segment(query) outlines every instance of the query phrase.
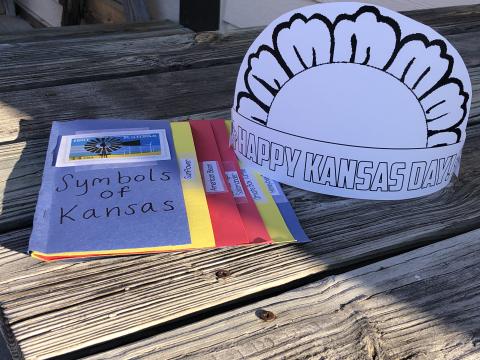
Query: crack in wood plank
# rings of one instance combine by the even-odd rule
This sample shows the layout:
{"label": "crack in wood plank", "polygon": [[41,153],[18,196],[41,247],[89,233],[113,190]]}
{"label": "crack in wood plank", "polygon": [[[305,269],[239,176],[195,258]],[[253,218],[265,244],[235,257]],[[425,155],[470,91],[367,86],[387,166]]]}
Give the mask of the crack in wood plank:
{"label": "crack in wood plank", "polygon": [[[480,267],[477,260],[480,253],[480,229],[339,275],[333,276],[277,296],[204,319],[113,350],[89,357],[88,360],[120,358],[157,359],[183,359],[306,358],[353,360],[392,359],[477,359],[480,355],[480,350],[477,345],[480,340],[480,307],[476,301],[480,295]],[[255,314],[258,309],[267,309],[277,315],[276,321],[266,323],[257,318]]]}
{"label": "crack in wood plank", "polygon": [[[13,104],[23,112],[35,114],[35,118],[30,120],[15,119],[9,114],[3,115],[0,110],[0,140],[2,135],[10,137],[15,127],[20,127],[17,142],[0,145],[0,192],[2,211],[0,218],[0,229],[4,231],[30,226],[37,197],[47,144],[47,137],[52,119],[117,117],[122,118],[163,118],[185,114],[191,114],[202,109],[209,108],[207,113],[196,117],[205,117],[219,115],[228,116],[228,107],[232,100],[231,95],[235,81],[237,65],[224,65],[207,69],[197,69],[178,72],[136,77],[137,85],[131,84],[132,79],[126,79],[101,81],[98,88],[91,84],[81,84],[62,86],[55,90],[56,96],[45,97],[45,89],[40,89],[7,93],[0,97],[4,103]],[[474,93],[473,102],[469,124],[476,124],[480,118],[480,98],[477,94],[480,90],[480,66],[471,69]],[[186,99],[195,99],[195,101],[184,101],[178,94],[183,92]],[[92,92],[96,102],[91,103]],[[67,109],[65,103],[71,104]],[[185,91],[186,87],[193,89]],[[222,108],[215,112],[218,107]]]}
{"label": "crack in wood plank", "polygon": [[[381,203],[342,199],[314,194],[291,188],[286,190],[306,230],[316,242],[303,246],[280,246],[234,249],[225,249],[103,260],[82,264],[42,264],[17,252],[25,248],[30,229],[18,230],[0,235],[0,301],[8,326],[26,357],[46,357],[63,354],[82,349],[176,319],[287,284],[293,281],[434,242],[478,227],[480,216],[478,152],[480,148],[480,126],[470,128],[463,161],[462,179],[438,194],[408,202],[389,202]],[[165,71],[177,71],[125,78],[55,86],[47,88],[1,93],[0,139],[9,142],[0,146],[5,162],[0,162],[0,177],[8,188],[3,199],[6,220],[0,222],[4,231],[28,224],[33,214],[50,123],[54,119],[105,117],[161,118],[204,111],[223,114],[230,105],[238,64],[219,65],[205,69],[181,70],[190,63],[180,52],[171,58],[172,66],[165,65]],[[443,25],[469,64],[475,91],[480,85],[477,42],[472,44],[466,33],[475,34],[480,26],[470,18],[456,29],[447,23]],[[197,45],[206,54],[217,46],[226,51],[228,38],[212,36]],[[363,351],[372,356],[384,356],[374,337],[363,342]],[[115,47],[129,45],[126,35],[109,35],[111,50],[129,52]],[[198,66],[237,61],[238,54],[233,53],[210,60]],[[214,275],[219,266],[232,272],[229,280],[219,281]],[[475,96],[471,122],[477,123],[480,106]],[[30,46],[24,38],[23,43],[11,45],[19,54]],[[44,70],[52,69],[48,62],[57,67],[57,60],[44,57]],[[154,44],[147,34],[142,34],[140,44]],[[188,34],[170,36],[176,41],[189,38]],[[301,348],[316,352],[307,341]],[[79,47],[80,56],[88,57],[90,53]],[[343,308],[350,309],[353,303],[347,301]],[[460,19],[466,14],[460,12],[455,15]],[[129,75],[122,70],[118,76]],[[164,71],[153,67],[153,72]],[[159,65],[151,58],[153,66]]]}
{"label": "crack in wood plank", "polygon": [[[261,29],[246,29],[226,34],[208,33],[183,33],[177,29],[165,29],[158,34],[152,32],[110,35],[107,39],[101,37],[96,41],[90,38],[84,40],[76,38],[61,41],[25,43],[7,45],[4,52],[0,54],[0,60],[6,64],[0,69],[0,92],[47,87],[106,79],[136,76],[143,74],[157,73],[235,63],[240,63],[249,46],[259,33]],[[459,26],[454,27],[438,26],[437,30],[443,33],[458,49],[466,58],[468,66],[478,66],[478,48],[470,40],[480,29],[480,15],[475,22],[465,23],[463,29]]]}
{"label": "crack in wood plank", "polygon": [[[480,145],[480,125],[471,127],[465,152],[462,179],[441,193],[412,201],[381,203],[339,199],[288,188],[288,192],[308,233],[313,235],[315,242],[306,246],[289,246],[210,250],[106,260],[77,264],[38,264],[33,260],[22,270],[0,278],[0,299],[13,331],[25,355],[37,354],[54,355],[74,350],[72,342],[80,349],[106,341],[162,323],[264,290],[270,289],[313,274],[317,274],[364,260],[428,243],[478,227],[480,201],[476,195],[480,178],[477,156]],[[219,267],[227,268],[232,272],[228,282],[219,282],[214,275]],[[0,236],[0,244],[5,244],[11,237],[28,236],[28,230]],[[343,302],[343,308],[349,308],[351,304]],[[185,293],[195,294],[188,298],[183,297]],[[9,268],[8,263],[0,269]],[[431,217],[420,216],[426,213]]]}

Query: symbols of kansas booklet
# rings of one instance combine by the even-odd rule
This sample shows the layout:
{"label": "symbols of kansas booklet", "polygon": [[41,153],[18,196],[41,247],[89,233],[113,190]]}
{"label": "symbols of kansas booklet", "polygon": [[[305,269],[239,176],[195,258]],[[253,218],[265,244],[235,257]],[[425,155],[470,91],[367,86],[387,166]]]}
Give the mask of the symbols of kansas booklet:
{"label": "symbols of kansas booklet", "polygon": [[289,242],[304,242],[308,240],[279,184],[241,166],[228,144],[230,123],[222,120],[183,122],[171,122],[156,120],[76,120],[53,123],[29,248],[32,257],[47,261],[183,250],[227,246]]}

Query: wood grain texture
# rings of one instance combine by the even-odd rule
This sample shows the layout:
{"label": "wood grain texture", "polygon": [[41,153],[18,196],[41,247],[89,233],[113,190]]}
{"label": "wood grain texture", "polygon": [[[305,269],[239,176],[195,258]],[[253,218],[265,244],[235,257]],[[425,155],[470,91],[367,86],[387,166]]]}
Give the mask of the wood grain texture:
{"label": "wood grain texture", "polygon": [[205,69],[197,69],[91,82],[12,92],[0,94],[0,141],[28,141],[41,138],[46,139],[49,133],[52,121],[79,118],[126,118],[135,119],[148,118],[159,119],[229,108],[232,102],[234,85],[239,64],[222,65]]}
{"label": "wood grain texture", "polygon": [[[21,80],[23,75],[15,75],[15,71],[0,70],[0,87],[36,87],[47,82],[51,85],[56,82],[78,82],[90,80],[92,76],[99,78],[108,78],[116,74],[116,79],[62,85],[24,91],[13,91],[0,94],[0,141],[16,140],[20,141],[45,136],[53,119],[65,119],[110,116],[164,118],[170,116],[186,115],[200,111],[210,111],[216,109],[228,109],[231,105],[238,65],[249,40],[242,40],[243,33],[215,39],[217,34],[206,33],[194,36],[190,34],[168,36],[163,41],[164,48],[162,55],[139,55],[157,41],[155,37],[136,40],[138,48],[118,50],[129,60],[108,59],[88,64],[90,70],[78,69],[65,60],[70,55],[62,55],[71,47],[70,53],[78,52],[80,57],[89,58],[89,50],[102,45],[86,41],[84,45],[65,45],[63,49],[51,50],[57,55],[54,63],[63,67],[66,75],[58,75],[57,72],[49,73],[48,65],[30,64],[27,55],[22,66],[18,66],[17,70],[36,72],[36,76]],[[480,84],[479,55],[480,43],[469,41],[478,34],[474,32],[450,36],[464,57],[470,69],[474,90],[474,95]],[[203,92],[208,92],[212,98],[205,106],[215,103],[215,107],[197,108],[202,104],[187,100]],[[200,71],[188,70],[176,71],[164,75],[157,73],[140,76],[129,76],[150,71],[154,66],[158,72],[169,72],[187,66],[192,67],[200,67]],[[15,51],[19,51],[14,57],[19,57],[24,50],[6,51],[0,54],[0,62],[8,64]],[[478,97],[475,97],[472,112],[473,121],[478,114]],[[177,90],[180,84],[183,88],[177,93],[168,92],[167,80]],[[28,131],[18,131],[21,119],[26,120],[23,126]],[[196,74],[202,74],[197,81],[189,83]],[[21,48],[42,47],[36,43]],[[171,106],[165,107],[167,99]],[[191,40],[197,44],[192,48]],[[132,102],[137,104],[132,109]],[[204,65],[209,68],[201,69]]]}
{"label": "wood grain texture", "polygon": [[[27,358],[43,358],[72,352],[193,314],[304,278],[407,250],[477,228],[480,223],[480,125],[471,127],[464,154],[461,180],[441,192],[425,198],[396,202],[370,202],[335,198],[288,188],[287,192],[305,229],[315,242],[305,245],[223,249],[100,260],[81,264],[42,264],[24,255],[30,229],[18,229],[30,223],[40,182],[50,122],[57,119],[122,117],[133,118],[168,118],[208,112],[197,117],[228,114],[238,67],[238,53],[227,54],[226,39],[207,32],[195,37],[195,42],[205,42],[206,51],[216,54],[210,47],[219,45],[226,54],[204,62],[208,68],[187,69],[192,59],[182,58],[183,49],[161,57],[164,68],[139,76],[119,70],[113,79],[83,82],[74,76],[71,81],[76,83],[0,93],[0,176],[3,208],[0,223],[3,232],[15,229],[0,236],[0,323],[11,347]],[[464,21],[465,31],[474,26],[469,35],[449,27],[450,35],[469,64],[476,93],[480,85],[480,72],[477,43],[470,41],[480,29],[468,21]],[[480,112],[479,99],[475,94],[471,123],[478,122]],[[232,272],[232,277],[220,280],[213,275],[218,268],[226,268]],[[115,38],[107,41],[115,49],[115,42],[126,41],[125,34],[106,34]],[[31,45],[25,39],[13,44],[17,52],[22,45],[27,50]],[[77,52],[88,58],[89,52],[80,47]],[[51,58],[46,57],[38,63],[47,66]],[[150,37],[142,33],[138,38],[151,41]],[[176,39],[192,35],[174,35]],[[170,59],[173,65],[169,67],[165,58]]]}
{"label": "wood grain texture", "polygon": [[477,3],[472,5],[441,7],[401,12],[406,15],[413,18],[418,21],[425,23],[431,26],[441,26],[446,24],[451,25],[464,23],[476,18],[480,15],[480,7]]}
{"label": "wood grain texture", "polygon": [[[226,81],[213,76],[208,84],[203,83],[201,89],[207,89],[216,95],[218,87],[226,90],[221,98],[213,98],[217,109],[228,109],[231,104],[231,96],[238,66],[216,68],[212,65],[239,63],[250,42],[259,30],[244,31],[225,36],[213,33],[178,35],[175,29],[144,31],[123,32],[101,36],[96,40],[77,38],[29,43],[9,44],[0,55],[0,87],[3,91],[48,86],[48,88],[25,91],[16,91],[0,94],[0,141],[27,140],[32,133],[37,137],[45,133],[53,119],[66,119],[99,116],[129,116],[133,113],[140,117],[163,117],[181,114],[182,106],[178,107],[179,112],[173,113],[173,106],[166,112],[158,111],[155,102],[149,102],[154,96],[161,100],[164,93],[159,93],[155,82],[166,84],[158,73],[195,67],[212,67],[204,72],[221,72]],[[448,36],[463,55],[472,72],[474,87],[478,85],[478,72],[480,43],[471,41],[480,29],[480,24],[461,32]],[[182,83],[184,87],[181,93],[184,101],[189,96],[195,96],[196,89],[190,89],[185,81],[190,79],[192,73],[186,71],[168,76],[173,84]],[[125,96],[119,96],[116,87],[133,99],[149,94],[143,103],[138,101],[144,111],[124,113],[121,109],[131,104],[122,105]],[[105,109],[104,103],[113,98],[115,108],[121,110],[111,114],[96,110],[100,106]],[[32,130],[18,134],[20,119],[32,120],[26,127]],[[132,75],[156,72],[147,78]],[[91,81],[95,79],[114,79],[107,81]],[[196,111],[209,111],[213,109],[205,108]],[[460,12],[459,19],[464,18],[464,14]],[[159,33],[170,36],[158,37]],[[71,84],[77,82],[87,82],[84,84]],[[164,31],[175,31],[173,35]],[[56,84],[67,84],[63,86],[53,86]],[[71,106],[65,107],[65,102]],[[474,104],[474,110],[479,108]],[[191,111],[183,113],[188,115]]]}
{"label": "wood grain texture", "polygon": [[[258,34],[260,30],[244,30],[225,35],[213,33],[193,34],[185,34],[186,29],[169,28],[161,30],[130,33],[119,32],[95,39],[89,38],[83,39],[73,38],[44,42],[10,44],[0,55],[0,92],[59,85],[69,83],[82,82],[177,70],[221,64],[240,63],[248,47]],[[480,32],[480,16],[473,15],[469,23],[463,23],[464,29],[459,24],[453,28],[445,24],[437,26],[438,30],[448,36],[461,53],[469,59],[468,66],[475,66],[480,61],[477,56],[468,56],[480,52],[480,45],[472,47],[471,36],[476,31]],[[445,26],[445,32],[441,31]]]}
{"label": "wood grain texture", "polygon": [[[270,359],[274,358],[363,360],[386,359],[480,359],[480,308],[478,302],[480,295],[480,267],[477,260],[480,255],[480,229],[472,232],[352,271],[336,276],[332,276],[304,287],[185,326],[90,358],[88,360],[101,359]],[[272,321],[262,321],[259,317],[261,310],[271,311],[277,318]]]}
{"label": "wood grain texture", "polygon": [[[230,107],[238,64],[232,64],[202,69],[186,70],[182,72],[174,72],[100,81],[5,93],[0,95],[0,141],[21,140],[43,137],[48,134],[52,120],[79,118],[106,117],[147,118],[164,118],[174,116],[187,115],[201,111],[210,111],[216,109],[225,109]],[[24,124],[25,132],[19,131],[19,123],[21,119],[27,120]]]}
{"label": "wood grain texture", "polygon": [[193,34],[181,29],[168,29],[155,32],[149,32],[142,37],[138,34],[132,35],[116,35],[116,38],[109,41],[75,40],[64,41],[60,44],[56,41],[52,41],[54,45],[41,42],[25,45],[9,46],[7,51],[0,54],[0,92],[35,88],[115,78],[121,78],[150,73],[157,73],[210,66],[220,64],[240,63],[252,38],[244,35],[254,33],[246,30],[244,34],[236,34],[221,36],[217,34]]}
{"label": "wood grain texture", "polygon": [[[73,84],[54,87],[5,93],[0,96],[0,142],[0,183],[0,198],[2,205],[2,212],[0,216],[0,229],[7,230],[27,226],[31,223],[38,190],[40,183],[48,136],[52,120],[60,120],[82,118],[147,118],[156,119],[177,116],[187,118],[193,113],[219,111],[226,117],[232,101],[232,95],[239,64],[213,66],[205,69],[196,69],[101,81],[92,83]],[[473,85],[474,97],[469,123],[475,125],[480,119],[480,66],[470,69]]]}
{"label": "wood grain texture", "polygon": [[40,28],[27,32],[19,34],[0,34],[0,44],[29,43],[40,41],[63,40],[71,38],[81,39],[82,38],[95,38],[100,39],[104,36],[123,34],[128,34],[143,33],[153,31],[158,31],[170,29],[185,29],[180,25],[170,21],[165,20],[145,23],[111,24],[91,24],[87,26],[83,25],[63,27],[44,28]]}
{"label": "wood grain texture", "polygon": [[[324,196],[290,188],[287,192],[307,233],[313,239],[313,243],[293,246],[264,246],[211,250],[109,259],[77,264],[43,264],[18,253],[19,248],[26,246],[29,228],[0,235],[0,246],[4,247],[0,260],[0,301],[5,319],[18,347],[27,358],[59,355],[118,338],[157,325],[176,320],[191,314],[271,289],[305,277],[379,258],[427,244],[478,228],[480,224],[480,125],[470,128],[470,133],[464,153],[461,179],[443,191],[427,197],[409,201],[381,202],[346,199]],[[227,268],[232,274],[228,279],[217,279],[214,272],[220,268]]]}

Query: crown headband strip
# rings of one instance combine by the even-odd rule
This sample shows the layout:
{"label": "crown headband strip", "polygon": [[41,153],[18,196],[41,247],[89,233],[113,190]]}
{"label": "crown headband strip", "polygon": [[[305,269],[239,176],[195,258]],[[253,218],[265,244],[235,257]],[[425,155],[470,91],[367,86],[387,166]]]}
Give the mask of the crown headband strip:
{"label": "crown headband strip", "polygon": [[447,40],[430,28],[395,12],[383,8],[355,3],[315,4],[286,14],[267,27],[252,44],[241,66],[237,81],[232,116],[233,121],[231,142],[239,159],[264,175],[284,183],[308,190],[326,194],[365,199],[405,199],[426,195],[444,188],[458,171],[471,101],[471,85],[467,69],[459,54]]}

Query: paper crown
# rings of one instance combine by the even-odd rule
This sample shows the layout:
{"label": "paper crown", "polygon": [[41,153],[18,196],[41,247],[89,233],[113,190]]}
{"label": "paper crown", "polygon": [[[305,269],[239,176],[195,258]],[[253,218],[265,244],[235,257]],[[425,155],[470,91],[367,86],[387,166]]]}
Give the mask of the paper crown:
{"label": "paper crown", "polygon": [[432,29],[407,17],[384,8],[350,2],[313,5],[287,13],[271,23],[251,45],[240,67],[232,112],[233,125],[231,142],[240,160],[264,175],[284,183],[315,192],[363,199],[400,199],[417,197],[438,191],[449,183],[453,174],[458,170],[471,100],[471,85],[467,69],[459,54],[447,40]]}

